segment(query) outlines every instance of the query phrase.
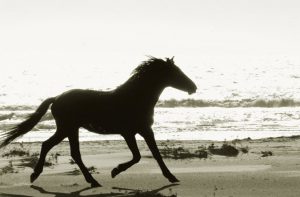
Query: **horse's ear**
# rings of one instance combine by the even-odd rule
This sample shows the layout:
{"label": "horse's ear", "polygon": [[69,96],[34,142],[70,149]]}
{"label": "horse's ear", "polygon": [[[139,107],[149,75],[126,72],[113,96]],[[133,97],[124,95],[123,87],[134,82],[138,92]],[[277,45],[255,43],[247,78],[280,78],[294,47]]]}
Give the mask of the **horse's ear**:
{"label": "horse's ear", "polygon": [[167,62],[172,63],[170,64],[174,64],[174,56],[170,59],[171,58],[166,58]]}
{"label": "horse's ear", "polygon": [[174,63],[174,55],[170,60],[173,65]]}

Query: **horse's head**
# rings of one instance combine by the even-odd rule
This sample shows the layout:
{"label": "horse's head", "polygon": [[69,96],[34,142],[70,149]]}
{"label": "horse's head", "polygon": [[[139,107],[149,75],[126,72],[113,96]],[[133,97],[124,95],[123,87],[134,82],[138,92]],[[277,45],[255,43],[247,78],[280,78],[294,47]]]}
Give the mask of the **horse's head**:
{"label": "horse's head", "polygon": [[167,57],[165,63],[167,64],[166,66],[168,67],[168,71],[166,74],[166,82],[168,86],[184,91],[189,93],[190,94],[195,93],[197,89],[197,87],[193,81],[182,72],[180,68],[175,65],[174,61],[174,57],[170,58],[172,59],[168,58]]}
{"label": "horse's head", "polygon": [[135,81],[144,88],[145,85],[149,86],[158,87],[155,84],[162,88],[168,87],[172,87],[180,90],[188,92],[190,94],[195,93],[197,88],[194,82],[190,79],[176,66],[174,62],[174,58],[166,58],[165,60],[153,57],[150,56],[149,60],[145,61],[133,71],[133,74],[129,81]]}

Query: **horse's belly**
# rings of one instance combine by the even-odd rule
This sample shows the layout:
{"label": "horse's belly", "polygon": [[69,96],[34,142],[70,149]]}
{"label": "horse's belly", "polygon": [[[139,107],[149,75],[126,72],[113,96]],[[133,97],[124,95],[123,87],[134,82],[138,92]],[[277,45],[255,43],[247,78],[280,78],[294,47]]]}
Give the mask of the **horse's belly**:
{"label": "horse's belly", "polygon": [[113,134],[120,133],[113,130],[110,129],[110,130],[104,128],[98,124],[92,123],[91,124],[87,124],[83,126],[86,129],[92,132],[98,133],[101,134]]}
{"label": "horse's belly", "polygon": [[83,127],[90,131],[95,132],[101,134],[121,134],[131,132],[131,133],[143,131],[145,128],[149,128],[153,124],[153,120],[152,116],[146,116],[131,114],[132,115],[127,115],[123,114],[125,115],[116,115],[112,117],[108,115],[108,116],[97,119],[86,121]]}

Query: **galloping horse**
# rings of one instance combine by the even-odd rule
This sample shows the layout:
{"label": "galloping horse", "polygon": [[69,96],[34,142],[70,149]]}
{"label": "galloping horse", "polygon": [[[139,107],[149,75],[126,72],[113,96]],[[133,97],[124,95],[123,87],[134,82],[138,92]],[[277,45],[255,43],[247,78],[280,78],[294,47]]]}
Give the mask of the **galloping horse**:
{"label": "galloping horse", "polygon": [[186,76],[175,64],[173,58],[160,59],[152,57],[145,61],[134,70],[131,76],[125,83],[113,90],[109,91],[100,91],[76,89],[65,92],[58,96],[49,98],[42,102],[38,109],[23,122],[8,131],[1,134],[0,148],[5,146],[17,138],[28,132],[37,124],[48,109],[52,103],[51,110],[57,126],[57,130],[52,137],[42,143],[41,151],[39,159],[30,178],[31,182],[35,181],[43,171],[43,167],[47,153],[56,145],[67,137],[69,140],[72,157],[79,167],[88,183],[93,187],[101,186],[92,176],[82,161],[79,146],[79,128],[82,127],[92,132],[100,134],[119,134],[124,137],[127,144],[133,155],[132,160],[120,164],[111,171],[112,178],[140,161],[141,156],[137,146],[135,135],[140,134],[145,140],[154,157],[157,161],[164,175],[171,183],[179,181],[169,170],[165,164],[161,156],[155,140],[152,128],[154,111],[155,104],[156,104],[162,91],[167,87],[173,87],[191,94],[195,92],[197,88],[193,81]]}

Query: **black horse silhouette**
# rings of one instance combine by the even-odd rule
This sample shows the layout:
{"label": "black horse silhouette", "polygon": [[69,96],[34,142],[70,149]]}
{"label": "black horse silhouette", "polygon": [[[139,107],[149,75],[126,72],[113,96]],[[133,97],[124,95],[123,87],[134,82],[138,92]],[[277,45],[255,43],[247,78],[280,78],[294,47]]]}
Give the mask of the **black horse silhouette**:
{"label": "black horse silhouette", "polygon": [[123,136],[127,144],[133,155],[132,160],[120,164],[112,170],[111,175],[113,178],[133,165],[139,162],[141,157],[137,145],[135,136],[138,132],[145,140],[154,157],[157,161],[161,169],[164,176],[172,183],[179,181],[168,169],[163,160],[157,147],[152,128],[153,120],[154,108],[163,90],[167,87],[173,87],[191,94],[195,92],[197,88],[193,81],[186,76],[175,64],[172,57],[165,60],[152,57],[145,61],[134,70],[131,77],[122,85],[111,91],[99,91],[75,89],[45,100],[34,113],[30,115],[27,119],[7,132],[1,134],[1,141],[0,148],[5,146],[17,138],[30,131],[40,120],[52,103],[51,110],[57,125],[57,129],[54,135],[42,143],[40,157],[31,176],[31,182],[35,181],[42,172],[46,156],[50,149],[59,143],[68,136],[72,157],[79,167],[88,183],[93,187],[101,186],[91,175],[82,161],[80,152],[78,135],[80,127],[99,134],[119,134]]}

